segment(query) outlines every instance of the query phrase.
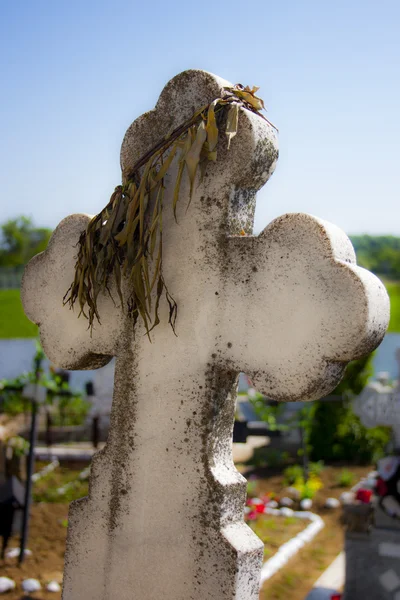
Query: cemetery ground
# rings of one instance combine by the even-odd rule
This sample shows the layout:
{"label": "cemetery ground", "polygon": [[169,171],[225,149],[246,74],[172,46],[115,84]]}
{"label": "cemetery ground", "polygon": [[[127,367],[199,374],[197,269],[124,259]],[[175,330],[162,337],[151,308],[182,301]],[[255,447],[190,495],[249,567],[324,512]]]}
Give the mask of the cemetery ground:
{"label": "cemetery ground", "polygon": [[[260,600],[304,600],[314,584],[342,550],[344,546],[344,526],[342,522],[342,511],[341,507],[334,509],[325,508],[327,498],[339,498],[342,493],[349,490],[356,482],[372,470],[373,466],[358,466],[339,463],[332,465],[326,465],[320,475],[323,486],[315,495],[311,511],[317,514],[323,519],[325,526],[312,541],[307,544],[280,570],[263,585],[260,594]],[[254,481],[255,493],[260,496],[273,492],[279,497],[286,495],[286,487],[281,469],[262,468],[249,470],[248,466],[236,465],[247,478],[254,476],[258,477]],[[346,481],[343,473],[354,475]],[[341,478],[343,483],[348,485],[339,485]]]}
{"label": "cemetery ground", "polygon": [[[16,582],[17,588],[3,596],[11,600],[44,600],[61,598],[61,594],[45,591],[45,584],[52,579],[61,583],[62,577],[69,502],[87,494],[88,483],[79,479],[79,474],[90,464],[81,461],[64,463],[34,484],[29,541],[28,546],[32,553],[19,568],[16,558],[8,558],[0,564],[1,576],[8,576]],[[303,600],[315,582],[343,548],[344,530],[341,521],[341,509],[324,509],[325,500],[329,497],[339,498],[340,494],[371,470],[371,466],[353,466],[338,464],[325,466],[320,475],[323,485],[314,498],[312,511],[320,515],[326,525],[319,534],[285,565],[280,571],[264,584],[260,594],[260,600]],[[256,521],[249,521],[250,526],[262,537],[265,544],[265,560],[272,557],[282,545],[306,527],[310,521],[297,519],[291,516],[286,517],[269,515],[263,515]],[[255,467],[250,462],[246,464],[237,464],[237,468],[250,480],[251,495],[275,494],[278,498],[287,495],[287,485],[284,479],[284,467]],[[37,578],[44,589],[26,596],[21,590],[21,582],[27,578]],[[9,548],[17,548],[19,540],[16,535],[9,544]],[[37,472],[49,463],[39,462],[35,465]],[[343,478],[343,469],[349,470],[354,477]],[[341,477],[348,487],[339,486],[338,482]],[[66,490],[61,494],[57,491],[61,488]],[[160,489],[160,500],[164,491]]]}

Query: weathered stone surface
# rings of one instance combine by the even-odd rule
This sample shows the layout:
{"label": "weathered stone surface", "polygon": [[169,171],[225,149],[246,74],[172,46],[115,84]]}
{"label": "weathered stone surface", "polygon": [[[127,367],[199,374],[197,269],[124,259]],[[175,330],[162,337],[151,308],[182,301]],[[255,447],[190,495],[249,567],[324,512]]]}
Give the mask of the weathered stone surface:
{"label": "weathered stone surface", "polygon": [[374,510],[372,505],[368,504],[346,504],[343,508],[343,520],[347,533],[365,533],[370,531],[374,523]]}
{"label": "weathered stone surface", "polygon": [[366,386],[358,397],[353,400],[353,411],[360,417],[361,421],[365,427],[369,428],[381,425],[392,427],[394,440],[396,448],[400,448],[400,389],[390,384],[389,381],[382,376],[379,380],[371,382]]}
{"label": "weathered stone surface", "polygon": [[346,563],[346,572],[344,596],[344,600],[363,600],[367,599],[392,600],[400,593],[400,569],[399,565],[400,549],[400,532],[387,529],[373,529],[371,533],[347,534],[345,543]]}
{"label": "weathered stone surface", "polygon": [[[76,214],[62,221],[53,236],[48,250],[31,261],[24,275],[22,295],[28,317],[39,324],[45,352],[61,368],[96,368],[117,356],[111,427],[107,447],[93,458],[89,497],[71,505],[63,600],[121,600],[162,598],[166,600],[257,600],[262,544],[242,521],[246,482],[234,467],[231,456],[235,389],[239,370],[248,373],[258,389],[271,397],[285,401],[317,398],[328,393],[339,381],[347,362],[372,350],[381,341],[388,323],[388,296],[379,279],[355,265],[354,251],[347,237],[335,227],[309,215],[293,214],[276,219],[259,237],[237,235],[241,229],[251,234],[255,193],[271,176],[278,154],[274,129],[265,121],[244,109],[240,111],[238,132],[228,152],[224,138],[219,142],[217,163],[208,164],[204,179],[196,184],[191,204],[187,213],[188,181],[183,181],[176,225],[171,208],[172,186],[167,184],[163,217],[163,271],[170,290],[178,304],[177,338],[169,328],[166,302],[160,308],[161,324],[152,331],[150,344],[139,322],[134,333],[120,306],[104,294],[99,305],[102,326],[96,325],[91,338],[84,318],[62,306],[62,297],[73,278],[74,256],[79,235],[90,217]],[[191,116],[194,110],[220,95],[226,81],[202,71],[188,71],[174,78],[165,88],[155,109],[136,120],[129,128],[122,145],[121,162],[123,174],[127,174],[136,160],[172,129]]]}

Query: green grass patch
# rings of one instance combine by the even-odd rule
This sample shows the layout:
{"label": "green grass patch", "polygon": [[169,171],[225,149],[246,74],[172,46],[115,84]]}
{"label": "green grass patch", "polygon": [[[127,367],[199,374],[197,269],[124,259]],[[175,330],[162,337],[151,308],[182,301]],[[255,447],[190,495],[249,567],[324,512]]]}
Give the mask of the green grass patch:
{"label": "green grass patch", "polygon": [[[73,469],[67,466],[60,465],[59,467],[33,484],[33,498],[34,502],[60,503],[68,503],[88,495],[88,480],[81,481],[78,476],[85,466],[83,462],[81,467]],[[73,486],[69,487],[66,492],[62,494],[58,493],[58,488],[66,485],[73,482]],[[36,473],[47,464],[47,463],[38,462],[36,465]]]}
{"label": "green grass patch", "polygon": [[308,525],[308,521],[292,517],[285,518],[281,516],[269,515],[261,515],[254,521],[249,521],[248,524],[256,534],[264,543],[264,558],[268,559],[276,553],[281,545],[287,542],[303,530]]}
{"label": "green grass patch", "polygon": [[384,281],[385,286],[389,294],[391,307],[390,320],[388,332],[393,333],[400,333],[400,282],[390,281]]}
{"label": "green grass patch", "polygon": [[0,339],[23,338],[35,338],[38,334],[38,329],[36,325],[30,322],[24,313],[20,297],[20,290],[15,289],[9,290],[0,290]]}
{"label": "green grass patch", "polygon": [[355,474],[351,471],[347,469],[342,469],[340,473],[337,475],[336,482],[339,487],[350,487],[354,484],[355,478]]}

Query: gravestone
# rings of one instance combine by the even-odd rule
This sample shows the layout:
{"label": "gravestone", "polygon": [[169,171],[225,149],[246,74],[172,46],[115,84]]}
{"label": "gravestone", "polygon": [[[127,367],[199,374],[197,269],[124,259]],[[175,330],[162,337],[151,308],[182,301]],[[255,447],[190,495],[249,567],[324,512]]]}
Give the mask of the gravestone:
{"label": "gravestone", "polygon": [[369,382],[358,397],[353,400],[353,411],[359,416],[362,423],[365,427],[370,428],[377,426],[387,426],[392,427],[395,449],[400,451],[400,390],[397,384],[392,386],[386,373],[379,373],[376,381]]}
{"label": "gravestone", "polygon": [[[391,493],[398,495],[400,491],[394,484],[385,491],[386,496],[374,499],[373,505],[350,506],[348,510],[359,513],[358,527],[346,528],[346,573],[345,600],[360,600],[368,597],[386,600],[400,600],[400,571],[399,567],[400,549],[400,520],[388,513],[400,515],[400,508],[396,499]],[[378,374],[376,381],[370,382],[353,402],[353,409],[365,427],[370,428],[380,425],[390,426],[393,431],[395,454],[400,452],[400,395],[399,382],[391,383],[387,373],[383,372]],[[398,477],[397,466],[400,460],[396,457],[388,458],[378,462],[379,473],[389,481]],[[395,357],[400,357],[398,350]],[[350,523],[355,521],[350,519]]]}
{"label": "gravestone", "polygon": [[[161,323],[151,333],[151,344],[139,320],[135,328],[120,306],[105,293],[97,301],[101,320],[90,335],[86,321],[75,311],[62,306],[63,295],[73,279],[77,240],[91,218],[85,214],[71,215],[58,225],[45,252],[31,260],[24,274],[22,294],[25,311],[31,320],[39,324],[43,346],[52,363],[70,369],[96,369],[116,357],[115,381],[110,432],[106,448],[95,455],[92,463],[89,496],[70,506],[63,600],[154,600],[256,600],[264,545],[243,522],[246,483],[232,462],[232,434],[238,373],[247,372],[256,388],[269,397],[283,401],[317,399],[335,388],[348,362],[371,351],[380,343],[388,324],[389,303],[385,289],[377,277],[356,266],[353,248],[344,233],[334,226],[307,214],[287,214],[275,220],[258,236],[252,236],[256,191],[270,178],[278,156],[275,128],[253,112],[240,108],[238,133],[228,148],[226,140],[218,141],[218,161],[209,164],[203,178],[196,181],[190,208],[186,210],[189,182],[183,179],[176,224],[171,207],[173,186],[167,179],[163,215],[163,274],[178,305],[176,337],[168,324],[168,304],[163,300],[160,306]],[[129,128],[122,143],[121,162],[123,177],[131,170],[136,161],[173,129],[191,117],[195,110],[222,95],[228,82],[207,72],[193,70],[179,74],[166,85],[154,110],[142,115]],[[123,280],[124,295],[129,288],[129,281]],[[111,281],[111,295],[119,298]]]}

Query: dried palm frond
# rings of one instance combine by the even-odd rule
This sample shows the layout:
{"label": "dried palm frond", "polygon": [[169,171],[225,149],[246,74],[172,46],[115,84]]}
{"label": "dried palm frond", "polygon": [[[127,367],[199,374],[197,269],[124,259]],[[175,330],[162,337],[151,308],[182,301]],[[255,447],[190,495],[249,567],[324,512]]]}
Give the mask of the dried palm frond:
{"label": "dried palm frond", "polygon": [[[160,300],[164,292],[169,306],[169,322],[175,332],[177,305],[165,283],[162,266],[162,217],[164,193],[164,179],[175,157],[179,158],[173,196],[172,209],[176,220],[176,210],[183,173],[187,172],[190,184],[190,202],[198,167],[206,161],[216,161],[219,132],[217,124],[217,113],[227,109],[226,130],[228,148],[237,131],[239,108],[242,106],[258,114],[265,104],[255,94],[258,89],[237,85],[225,89],[226,95],[201,108],[187,121],[177,128],[142,157],[134,166],[124,185],[117,186],[106,207],[92,219],[79,238],[74,280],[64,297],[64,303],[72,307],[77,302],[81,313],[88,319],[89,327],[93,327],[95,319],[100,323],[97,300],[100,293],[111,292],[109,286],[110,279],[114,277],[121,305],[124,310],[124,302],[121,285],[122,277],[129,277],[130,294],[126,301],[127,312],[135,324],[140,316],[143,321],[147,334],[160,322],[158,311]],[[151,298],[154,288],[156,299],[153,314]]]}

